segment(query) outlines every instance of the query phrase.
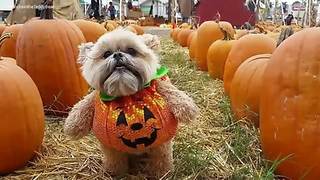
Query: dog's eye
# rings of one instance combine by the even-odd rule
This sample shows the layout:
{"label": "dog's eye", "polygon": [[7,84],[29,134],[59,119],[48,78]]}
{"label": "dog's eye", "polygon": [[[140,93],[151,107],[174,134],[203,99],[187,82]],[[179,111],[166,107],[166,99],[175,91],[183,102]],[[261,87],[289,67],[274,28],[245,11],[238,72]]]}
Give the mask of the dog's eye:
{"label": "dog's eye", "polygon": [[110,51],[106,51],[103,56],[105,58],[107,58],[112,55],[112,52]]}
{"label": "dog's eye", "polygon": [[134,56],[138,53],[137,52],[134,48],[128,48],[127,51],[127,53],[133,56]]}

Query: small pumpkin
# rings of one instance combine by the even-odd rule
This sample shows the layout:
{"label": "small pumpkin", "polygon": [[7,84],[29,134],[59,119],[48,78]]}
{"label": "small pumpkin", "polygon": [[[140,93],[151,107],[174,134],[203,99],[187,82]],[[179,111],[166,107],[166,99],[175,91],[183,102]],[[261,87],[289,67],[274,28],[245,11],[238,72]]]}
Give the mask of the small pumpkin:
{"label": "small pumpkin", "polygon": [[0,57],[0,87],[1,91],[0,96],[0,114],[1,118],[0,123],[0,167],[0,175],[6,174],[23,167],[34,156],[36,151],[38,151],[42,143],[44,135],[44,113],[41,98],[38,89],[28,74],[19,67],[6,58]]}
{"label": "small pumpkin", "polygon": [[108,20],[105,22],[112,24],[114,28],[117,28],[119,26],[117,22],[112,20]]}
{"label": "small pumpkin", "polygon": [[192,38],[190,43],[189,52],[190,59],[195,61],[197,48],[197,38],[198,40],[197,31]]}
{"label": "small pumpkin", "polygon": [[59,19],[53,19],[52,12],[50,9],[44,9],[41,17],[36,19],[31,20],[25,23],[17,39],[17,64],[25,70],[31,77],[39,89],[43,102],[49,113],[58,112],[57,115],[65,115],[60,112],[67,114],[67,111],[87,93],[88,89],[88,85],[87,84],[81,75],[77,59],[79,51],[77,47],[86,41],[80,29],[75,24],[70,21]]}
{"label": "small pumpkin", "polygon": [[179,27],[179,28],[184,29],[190,29],[190,25],[187,23],[182,23]]}
{"label": "small pumpkin", "polygon": [[101,26],[101,25],[95,22],[85,20],[81,19],[80,19],[72,21],[74,24],[79,27],[83,34],[87,42],[96,42],[100,36],[101,38],[101,36],[106,33],[106,29],[102,27]]}
{"label": "small pumpkin", "polygon": [[191,42],[194,35],[196,35],[196,30],[195,30],[190,34],[189,35],[187,41],[187,47],[190,48]]}
{"label": "small pumpkin", "polygon": [[119,151],[129,153],[139,153],[151,148],[156,147],[168,141],[174,137],[177,129],[177,121],[169,109],[166,101],[156,90],[156,82],[152,81],[150,86],[132,96],[120,97],[111,101],[103,101],[98,95],[96,98],[95,111],[95,115],[93,123],[93,132],[100,142],[106,147],[111,147]]}
{"label": "small pumpkin", "polygon": [[219,21],[219,25],[222,30],[227,32],[229,34],[230,38],[234,39],[235,33],[236,33],[231,23],[230,23],[226,21]]}
{"label": "small pumpkin", "polygon": [[15,24],[17,25],[13,25],[6,27],[3,33],[11,33],[11,37],[5,40],[0,48],[0,55],[5,57],[9,57],[16,58],[16,44],[17,38],[21,29],[22,29],[23,25],[21,24]]}
{"label": "small pumpkin", "polygon": [[208,70],[207,61],[207,56],[208,50],[211,44],[217,40],[222,39],[223,39],[224,35],[220,28],[219,24],[213,21],[207,21],[203,23],[202,23],[198,29],[197,32],[197,43],[196,58],[196,62],[200,70],[206,71]]}
{"label": "small pumpkin", "polygon": [[245,29],[240,29],[242,30],[236,30],[235,39],[237,39],[237,40],[246,35],[249,34],[249,31]]}
{"label": "small pumpkin", "polygon": [[272,161],[282,161],[277,168],[277,173],[282,175],[291,179],[303,179],[308,180],[319,179],[320,175],[320,150],[320,138],[319,134],[320,130],[320,114],[320,95],[319,97],[320,87],[319,60],[320,43],[318,40],[320,37],[320,28],[308,28],[294,34],[280,44],[273,54],[264,74],[264,82],[261,89],[262,93],[260,105],[260,126],[262,149],[266,158]]}
{"label": "small pumpkin", "polygon": [[237,70],[232,81],[231,86],[230,92],[231,106],[235,116],[237,120],[243,119],[253,123],[257,127],[259,127],[259,105],[260,101],[262,84],[264,83],[263,79],[263,75],[266,68],[271,58],[271,54],[261,54],[259,55],[253,56],[243,62]]}
{"label": "small pumpkin", "polygon": [[177,40],[179,44],[183,47],[186,47],[187,45],[188,38],[189,36],[193,31],[194,30],[186,29],[182,29],[179,33],[177,37]]}
{"label": "small pumpkin", "polygon": [[130,24],[129,26],[133,27],[136,31],[138,35],[143,35],[144,33],[144,31],[142,27],[138,25],[134,24]]}
{"label": "small pumpkin", "polygon": [[178,35],[182,29],[178,28],[175,28],[172,33],[172,38],[176,43],[178,39]]}
{"label": "small pumpkin", "polygon": [[228,94],[229,96],[231,83],[235,73],[239,66],[247,59],[252,56],[260,54],[272,54],[272,53],[276,48],[276,41],[275,41],[266,35],[262,34],[250,34],[245,36],[244,36],[235,42],[232,47],[227,59],[225,66],[224,77],[223,76],[224,84],[224,89],[227,96]]}
{"label": "small pumpkin", "polygon": [[223,79],[224,70],[225,64],[226,61],[232,46],[236,40],[232,40],[232,38],[227,31],[222,30],[225,34],[225,36],[223,40],[218,40],[211,44],[211,45],[208,50],[207,58],[208,72],[210,76],[214,79]]}
{"label": "small pumpkin", "polygon": [[132,32],[136,34],[138,34],[137,30],[135,28],[131,26],[127,26],[125,29],[128,31]]}
{"label": "small pumpkin", "polygon": [[114,25],[110,24],[112,23],[105,22],[101,24],[103,25],[102,26],[106,29],[107,32],[113,31],[115,29]]}

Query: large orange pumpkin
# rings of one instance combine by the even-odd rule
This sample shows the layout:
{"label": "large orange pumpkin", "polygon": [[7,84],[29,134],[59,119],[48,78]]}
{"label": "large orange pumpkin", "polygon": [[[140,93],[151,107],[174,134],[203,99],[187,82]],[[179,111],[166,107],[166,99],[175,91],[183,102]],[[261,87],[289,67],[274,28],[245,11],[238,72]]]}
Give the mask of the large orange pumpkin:
{"label": "large orange pumpkin", "polygon": [[195,61],[196,56],[197,44],[197,38],[198,40],[197,31],[194,36],[193,35],[192,39],[190,43],[189,52],[190,59]]}
{"label": "large orange pumpkin", "polygon": [[23,26],[22,24],[15,24],[17,25],[12,25],[7,27],[3,32],[4,33],[10,33],[13,35],[10,38],[6,39],[0,48],[0,56],[16,58],[16,43],[18,35]]}
{"label": "large orange pumpkin", "polygon": [[219,24],[213,21],[207,21],[203,23],[202,23],[200,27],[198,28],[197,33],[197,42],[196,61],[198,66],[200,70],[206,71],[208,70],[207,63],[207,56],[208,50],[211,44],[216,41],[216,40],[221,39],[225,36],[224,35],[219,26]]}
{"label": "large orange pumpkin", "polygon": [[183,47],[186,47],[187,45],[188,38],[189,36],[193,31],[194,30],[186,29],[182,29],[178,35],[177,40],[179,44]]}
{"label": "large orange pumpkin", "polygon": [[96,42],[100,36],[101,37],[104,34],[106,33],[106,29],[104,28],[99,24],[94,22],[81,19],[80,19],[72,21],[74,24],[79,27],[83,34],[87,42]]}
{"label": "large orange pumpkin", "polygon": [[142,27],[138,25],[134,24],[130,24],[129,26],[133,27],[136,31],[138,35],[143,35],[144,33],[144,31]]}
{"label": "large orange pumpkin", "polygon": [[192,39],[196,34],[196,33],[195,29],[191,34],[189,34],[187,41],[187,47],[190,48],[191,43]]}
{"label": "large orange pumpkin", "polygon": [[6,174],[25,166],[28,161],[35,155],[35,151],[39,150],[44,136],[44,113],[41,98],[38,89],[28,74],[19,67],[10,61],[0,58],[0,114],[1,118],[0,123],[0,174]]}
{"label": "large orange pumpkin", "polygon": [[260,122],[262,149],[267,159],[272,160],[284,160],[279,166],[277,172],[292,179],[303,179],[308,180],[319,179],[320,175],[320,134],[320,94],[319,96],[320,88],[319,59],[320,43],[318,40],[320,37],[320,28],[309,28],[296,33],[291,36],[280,44],[273,54],[271,60],[264,73],[264,82],[261,90],[264,96],[261,96],[260,113]]}
{"label": "large orange pumpkin", "polygon": [[165,99],[156,91],[156,83],[154,80],[149,87],[131,96],[121,97],[112,101],[103,102],[100,98],[101,97],[97,95],[95,109],[95,117],[93,123],[93,132],[100,142],[106,147],[111,147],[122,152],[135,153],[142,152],[150,148],[159,146],[173,138],[176,132],[177,126],[177,122],[170,110]]}
{"label": "large orange pumpkin", "polygon": [[235,41],[231,39],[231,38],[228,32],[225,31],[225,38],[222,40],[218,40],[213,43],[212,44],[209,48],[208,51],[207,58],[208,72],[211,77],[215,79],[220,79],[222,80],[223,78],[225,63],[232,46]]}
{"label": "large orange pumpkin", "polygon": [[48,19],[37,19],[26,22],[21,30],[17,40],[17,64],[25,70],[32,78],[39,90],[44,104],[50,112],[65,111],[70,107],[71,107],[83,97],[87,93],[88,85],[82,77],[77,63],[78,51],[78,46],[86,41],[79,28],[73,23],[69,21],[61,19]]}
{"label": "large orange pumpkin", "polygon": [[227,59],[225,66],[224,76],[223,81],[224,79],[224,89],[226,94],[229,95],[230,88],[232,80],[236,71],[241,64],[247,59],[252,56],[260,54],[272,54],[276,47],[276,42],[272,39],[266,35],[262,34],[251,34],[244,36],[235,42],[233,46],[232,47]]}
{"label": "large orange pumpkin", "polygon": [[243,119],[251,122],[258,127],[259,123],[259,107],[261,93],[261,89],[264,82],[263,77],[264,72],[271,58],[271,54],[263,54],[259,55],[253,56],[242,63],[236,72],[232,81],[230,90],[231,106],[237,120]]}

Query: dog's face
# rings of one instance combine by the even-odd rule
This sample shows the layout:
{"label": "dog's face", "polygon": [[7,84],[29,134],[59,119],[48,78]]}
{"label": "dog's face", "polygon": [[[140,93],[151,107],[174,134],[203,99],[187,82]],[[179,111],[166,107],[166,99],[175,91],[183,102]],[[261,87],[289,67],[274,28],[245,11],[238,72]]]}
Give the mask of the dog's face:
{"label": "dog's face", "polygon": [[94,88],[97,90],[102,91],[108,95],[113,96],[126,96],[134,94],[143,88],[145,84],[149,82],[159,66],[158,58],[153,50],[159,44],[159,40],[155,38],[153,43],[150,43],[150,36],[139,36],[131,32],[123,30],[116,30],[101,36],[95,44],[90,43],[84,44],[80,46],[79,61],[82,65],[82,73],[87,82]]}

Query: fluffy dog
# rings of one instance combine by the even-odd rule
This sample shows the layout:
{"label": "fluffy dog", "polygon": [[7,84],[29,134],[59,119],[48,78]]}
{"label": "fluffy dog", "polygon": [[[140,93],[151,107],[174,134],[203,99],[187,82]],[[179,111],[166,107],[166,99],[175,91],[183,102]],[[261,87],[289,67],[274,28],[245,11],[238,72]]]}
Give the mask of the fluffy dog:
{"label": "fluffy dog", "polygon": [[[175,133],[177,122],[189,122],[197,117],[199,110],[191,98],[171,84],[170,80],[164,76],[159,77],[155,76],[160,67],[158,58],[155,52],[159,49],[159,43],[158,37],[151,35],[138,36],[131,32],[122,30],[116,30],[102,36],[95,44],[91,43],[87,43],[80,46],[79,61],[80,62],[83,76],[89,84],[95,90],[89,94],[74,106],[66,120],[64,128],[65,133],[75,139],[79,139],[86,135],[92,130],[97,138],[101,142],[103,151],[105,155],[103,159],[105,170],[112,175],[122,175],[126,173],[142,173],[150,177],[154,177],[158,178],[162,176],[173,169],[172,140]],[[103,93],[108,100],[101,98]]]}

